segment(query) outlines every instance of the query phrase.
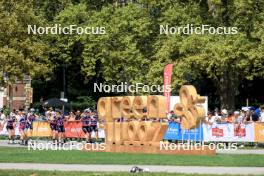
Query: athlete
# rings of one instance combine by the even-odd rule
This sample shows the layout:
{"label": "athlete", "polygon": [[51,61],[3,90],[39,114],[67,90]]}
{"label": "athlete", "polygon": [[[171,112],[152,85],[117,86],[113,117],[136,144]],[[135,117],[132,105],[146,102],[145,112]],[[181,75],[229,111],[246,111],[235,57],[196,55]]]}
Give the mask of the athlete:
{"label": "athlete", "polygon": [[98,118],[95,112],[92,112],[91,115],[91,124],[90,129],[91,127],[91,132],[94,132],[96,137],[96,141],[98,141]]}
{"label": "athlete", "polygon": [[52,111],[48,112],[46,114],[47,119],[50,124],[50,126],[52,133],[52,139],[54,144],[56,143],[57,135],[57,129],[56,131],[57,127],[57,123],[55,113]]}
{"label": "athlete", "polygon": [[56,130],[58,134],[58,140],[59,144],[65,143],[65,129],[64,125],[65,119],[63,115],[62,115],[60,111],[57,111],[56,114],[56,120],[57,124],[56,122],[57,128]]}
{"label": "athlete", "polygon": [[82,124],[82,129],[85,134],[85,138],[87,143],[91,143],[91,131],[92,133],[91,126],[91,119],[90,115],[91,111],[89,110],[85,110],[80,120],[81,120]]}
{"label": "athlete", "polygon": [[35,121],[36,117],[34,112],[36,111],[32,108],[28,114],[27,119],[27,126],[26,127],[28,131],[28,136],[31,140],[33,129],[33,122]]}
{"label": "athlete", "polygon": [[20,137],[21,143],[19,144],[23,145],[27,145],[27,141],[26,128],[27,119],[24,113],[25,112],[21,112],[21,114],[19,120],[19,127]]}
{"label": "athlete", "polygon": [[3,126],[4,126],[6,122],[6,128],[8,132],[8,138],[9,142],[7,143],[12,144],[14,144],[15,132],[15,122],[16,120],[14,116],[8,116],[8,117],[4,123]]}

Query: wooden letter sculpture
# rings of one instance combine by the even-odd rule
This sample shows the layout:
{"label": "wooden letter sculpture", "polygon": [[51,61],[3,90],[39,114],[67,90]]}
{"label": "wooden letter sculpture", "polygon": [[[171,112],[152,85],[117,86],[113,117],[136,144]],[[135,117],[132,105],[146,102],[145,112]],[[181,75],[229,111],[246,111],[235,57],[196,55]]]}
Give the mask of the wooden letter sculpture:
{"label": "wooden letter sculpture", "polygon": [[112,145],[157,145],[163,138],[163,136],[167,129],[167,123],[160,122],[160,119],[166,118],[165,107],[165,98],[162,96],[156,95],[158,96],[152,95],[154,96],[140,96],[132,97],[134,96],[116,97],[103,97],[99,99],[98,104],[98,111],[99,119],[106,121],[104,126],[106,135],[106,143]]}
{"label": "wooden letter sculpture", "polygon": [[[137,152],[150,153],[179,154],[179,151],[161,151],[159,147],[160,143],[163,139],[165,133],[169,124],[161,119],[166,119],[166,105],[164,96],[156,95],[151,96],[135,96],[113,97],[103,97],[99,99],[97,108],[99,117],[104,123],[105,134],[106,152],[120,152],[139,153]],[[182,129],[189,129],[197,127],[199,123],[205,116],[205,111],[203,107],[198,104],[205,102],[205,98],[198,95],[194,86],[189,85],[181,86],[180,93],[180,103],[178,103],[174,106],[174,110],[177,115],[181,117],[181,125]],[[194,154],[214,154],[214,152],[204,153],[204,152],[193,150],[195,151],[188,151]]]}
{"label": "wooden letter sculpture", "polygon": [[180,92],[180,102],[182,103],[177,103],[174,107],[174,111],[176,115],[181,117],[181,128],[184,129],[191,129],[196,127],[199,126],[200,122],[205,118],[205,112],[204,108],[200,105],[197,105],[205,102],[205,97],[202,97],[198,94],[197,93],[195,87],[191,85],[185,85],[181,87]]}

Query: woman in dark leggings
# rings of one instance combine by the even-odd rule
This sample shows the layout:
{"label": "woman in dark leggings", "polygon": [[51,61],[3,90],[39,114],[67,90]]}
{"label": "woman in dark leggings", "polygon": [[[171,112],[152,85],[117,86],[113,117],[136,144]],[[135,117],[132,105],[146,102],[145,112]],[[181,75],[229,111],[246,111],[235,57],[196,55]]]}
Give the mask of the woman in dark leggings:
{"label": "woman in dark leggings", "polygon": [[48,115],[47,113],[48,117],[48,122],[50,123],[50,127],[52,132],[52,139],[54,144],[56,143],[57,133],[57,129],[56,131],[57,127],[57,125],[56,116],[52,113],[54,112],[50,112]]}
{"label": "woman in dark leggings", "polygon": [[19,144],[23,145],[27,145],[28,140],[27,142],[26,127],[26,121],[27,123],[26,118],[24,114],[22,115],[21,116],[19,120],[19,127],[20,135],[21,143]]}
{"label": "woman in dark leggings", "polygon": [[8,141],[9,139],[8,143],[10,144],[14,144],[15,132],[15,118],[13,117],[7,117],[9,118],[5,121],[6,125],[7,123],[6,128],[8,132]]}
{"label": "woman in dark leggings", "polygon": [[65,130],[64,123],[65,119],[64,116],[62,116],[61,112],[57,111],[56,117],[56,121],[57,129],[56,129],[58,133],[58,140],[59,144],[61,144],[65,142]]}

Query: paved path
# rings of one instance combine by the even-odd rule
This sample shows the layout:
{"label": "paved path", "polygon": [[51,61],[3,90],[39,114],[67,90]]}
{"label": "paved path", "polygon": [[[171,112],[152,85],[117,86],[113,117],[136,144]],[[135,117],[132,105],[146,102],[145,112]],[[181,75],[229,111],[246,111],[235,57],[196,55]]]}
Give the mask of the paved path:
{"label": "paved path", "polygon": [[264,149],[239,149],[237,150],[217,150],[216,153],[223,154],[255,154],[264,155]]}
{"label": "paved path", "polygon": [[[24,163],[0,163],[0,169],[10,169],[33,170],[44,170],[55,171],[53,170],[62,171],[80,171],[101,172],[128,172],[134,166],[130,165],[93,165],[71,164],[56,164]],[[148,168],[150,172],[162,172],[173,173],[206,174],[227,174],[248,175],[248,174],[255,175],[264,175],[264,168],[256,167],[215,167],[193,166],[155,166],[153,165],[149,166],[141,165],[137,167],[144,168]]]}

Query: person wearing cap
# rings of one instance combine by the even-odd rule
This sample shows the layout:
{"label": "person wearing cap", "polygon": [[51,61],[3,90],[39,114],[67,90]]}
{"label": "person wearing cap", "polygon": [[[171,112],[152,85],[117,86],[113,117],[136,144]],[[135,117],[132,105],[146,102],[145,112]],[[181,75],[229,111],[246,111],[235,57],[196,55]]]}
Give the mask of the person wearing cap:
{"label": "person wearing cap", "polygon": [[222,109],[221,112],[221,122],[226,122],[228,117],[228,111],[226,109]]}
{"label": "person wearing cap", "polygon": [[233,123],[240,124],[242,123],[244,119],[243,116],[244,115],[241,115],[239,111],[235,111],[234,114],[234,118]]}
{"label": "person wearing cap", "polygon": [[82,116],[80,120],[82,124],[82,129],[85,134],[85,138],[87,143],[91,143],[91,131],[92,133],[91,124],[91,119],[90,114],[91,116],[91,111],[86,109],[82,115]]}

